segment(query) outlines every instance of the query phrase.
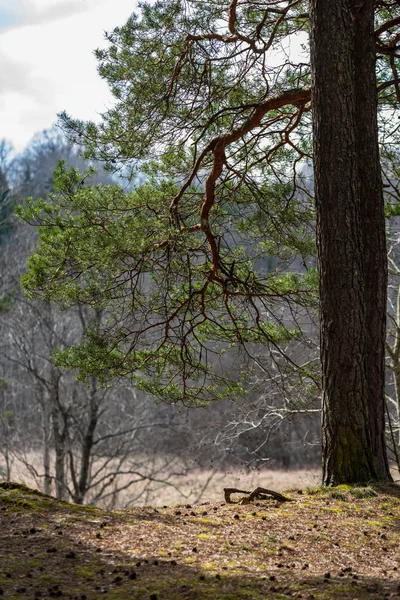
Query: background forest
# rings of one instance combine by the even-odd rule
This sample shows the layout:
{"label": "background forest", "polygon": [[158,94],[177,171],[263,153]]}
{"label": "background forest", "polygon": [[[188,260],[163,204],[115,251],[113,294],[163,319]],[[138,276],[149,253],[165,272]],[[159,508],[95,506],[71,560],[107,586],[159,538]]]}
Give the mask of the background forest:
{"label": "background forest", "polygon": [[[46,492],[75,502],[114,505],[120,502],[132,504],[153,501],[162,487],[176,487],[193,498],[205,492],[214,479],[233,469],[243,470],[317,468],[320,460],[318,388],[309,385],[309,397],[300,396],[298,378],[279,353],[266,364],[257,361],[257,351],[251,361],[238,353],[223,358],[223,368],[237,367],[249,372],[247,397],[235,401],[225,400],[200,408],[173,407],[129,386],[101,389],[94,378],[86,385],[77,381],[73,373],[53,366],[51,358],[54,351],[79,340],[85,325],[98,315],[83,307],[60,312],[51,304],[27,299],[20,290],[19,279],[26,269],[26,261],[37,243],[37,231],[13,217],[14,207],[26,197],[42,198],[52,191],[54,170],[61,158],[83,170],[88,166],[58,130],[51,130],[37,136],[22,154],[15,156],[4,140],[1,144],[0,170],[1,190],[1,313],[0,476],[6,480],[27,479]],[[285,350],[298,364],[318,358],[318,333],[312,313],[303,313],[302,318],[307,327],[308,342],[291,342]],[[299,261],[278,265],[276,257],[268,258],[270,269],[305,270]],[[94,182],[113,183],[113,177],[99,168]]]}

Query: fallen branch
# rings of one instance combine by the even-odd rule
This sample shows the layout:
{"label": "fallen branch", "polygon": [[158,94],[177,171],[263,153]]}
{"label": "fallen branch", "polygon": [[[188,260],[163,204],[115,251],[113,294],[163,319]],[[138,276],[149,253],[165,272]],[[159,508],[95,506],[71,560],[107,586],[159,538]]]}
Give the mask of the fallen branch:
{"label": "fallen branch", "polygon": [[235,488],[224,488],[225,502],[228,503],[235,503],[231,499],[231,494],[236,493],[242,494],[246,494],[248,496],[241,499],[236,503],[245,504],[249,503],[255,499],[265,499],[269,496],[281,502],[286,502],[293,501],[293,499],[287,497],[275,491],[260,487],[258,487],[252,492],[246,491]]}

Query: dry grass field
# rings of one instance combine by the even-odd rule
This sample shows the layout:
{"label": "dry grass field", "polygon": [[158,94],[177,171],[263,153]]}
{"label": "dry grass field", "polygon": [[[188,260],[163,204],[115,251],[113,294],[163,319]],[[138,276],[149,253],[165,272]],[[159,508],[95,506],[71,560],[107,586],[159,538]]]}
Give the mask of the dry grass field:
{"label": "dry grass field", "polygon": [[[192,468],[188,469],[176,459],[171,462],[169,470],[163,471],[161,463],[152,465],[148,472],[157,471],[156,481],[144,481],[136,483],[115,495],[97,503],[98,507],[115,509],[131,506],[155,506],[167,504],[210,502],[216,502],[223,499],[223,487],[233,487],[245,490],[251,490],[259,486],[279,491],[287,489],[301,488],[319,485],[321,476],[320,471],[311,469],[304,469],[288,471],[266,469],[250,471],[243,469],[228,469],[224,471],[209,469]],[[19,461],[15,458],[12,471],[12,480],[30,487],[43,491],[43,479],[41,475],[40,458],[35,452],[24,456],[24,461]],[[116,479],[114,488],[120,487],[124,488],[130,481],[130,475],[121,475]],[[145,462],[138,457],[138,462]],[[88,498],[88,504],[93,493]],[[26,464],[32,465],[29,469]]]}

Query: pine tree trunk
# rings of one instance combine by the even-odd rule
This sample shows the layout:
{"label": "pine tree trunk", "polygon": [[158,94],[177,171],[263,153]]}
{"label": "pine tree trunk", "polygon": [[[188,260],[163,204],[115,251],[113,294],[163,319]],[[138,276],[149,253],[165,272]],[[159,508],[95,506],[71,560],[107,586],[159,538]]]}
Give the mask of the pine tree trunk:
{"label": "pine tree trunk", "polygon": [[311,45],[313,80],[314,169],[316,193],[318,262],[320,277],[321,347],[323,389],[323,480],[328,485],[390,479],[384,436],[384,361],[386,317],[387,267],[383,198],[377,135],[377,108],[375,70],[375,43],[373,31],[373,0],[367,0],[361,3],[353,0],[311,0]]}

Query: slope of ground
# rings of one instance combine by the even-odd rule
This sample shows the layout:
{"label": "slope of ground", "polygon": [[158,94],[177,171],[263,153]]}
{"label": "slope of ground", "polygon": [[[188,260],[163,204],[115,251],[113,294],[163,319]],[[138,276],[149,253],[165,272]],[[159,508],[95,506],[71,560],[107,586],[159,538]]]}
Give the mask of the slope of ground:
{"label": "slope of ground", "polygon": [[396,485],[383,488],[348,488],[343,486],[329,490],[297,490],[287,494],[294,501],[281,503],[272,499],[242,505],[225,503],[138,508],[111,512],[63,503],[21,485],[2,483],[0,487],[0,596],[6,600],[65,598],[81,600],[206,600],[255,600],[296,598],[333,599],[400,598],[400,490]]}

